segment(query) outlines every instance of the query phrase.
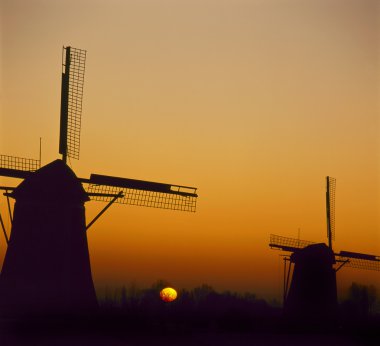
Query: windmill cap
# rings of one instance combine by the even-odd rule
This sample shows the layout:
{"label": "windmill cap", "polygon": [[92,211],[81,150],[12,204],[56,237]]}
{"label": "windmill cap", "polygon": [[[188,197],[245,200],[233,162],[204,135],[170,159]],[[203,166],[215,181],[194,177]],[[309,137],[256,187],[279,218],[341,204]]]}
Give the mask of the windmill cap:
{"label": "windmill cap", "polygon": [[16,200],[38,202],[49,202],[62,204],[68,202],[83,203],[89,200],[89,198],[82,185],[73,171],[61,160],[57,159],[36,171],[28,177],[13,191],[12,195]]}
{"label": "windmill cap", "polygon": [[331,265],[335,263],[335,257],[333,252],[326,244],[322,243],[318,243],[316,244],[312,244],[305,247],[294,252],[291,256],[292,261],[296,262],[313,262],[322,264],[323,263],[328,264],[332,264]]}

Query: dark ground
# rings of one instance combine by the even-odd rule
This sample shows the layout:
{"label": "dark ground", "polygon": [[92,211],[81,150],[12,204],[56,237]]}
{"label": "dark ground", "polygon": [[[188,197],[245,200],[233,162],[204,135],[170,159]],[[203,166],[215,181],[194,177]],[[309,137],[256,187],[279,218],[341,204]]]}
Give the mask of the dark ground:
{"label": "dark ground", "polygon": [[375,319],[362,323],[331,328],[288,326],[282,317],[264,321],[252,320],[248,323],[237,316],[237,323],[230,321],[231,325],[213,321],[205,324],[202,318],[199,323],[177,319],[172,320],[167,316],[161,319],[142,319],[137,316],[135,320],[129,316],[105,313],[97,316],[55,317],[43,317],[2,319],[0,326],[0,346],[17,345],[59,346],[63,345],[84,346],[88,345],[99,346],[138,346],[153,345],[162,346],[166,345],[205,346],[292,345],[296,346],[303,345],[317,346],[338,345],[352,346],[361,345],[380,345],[380,321]]}

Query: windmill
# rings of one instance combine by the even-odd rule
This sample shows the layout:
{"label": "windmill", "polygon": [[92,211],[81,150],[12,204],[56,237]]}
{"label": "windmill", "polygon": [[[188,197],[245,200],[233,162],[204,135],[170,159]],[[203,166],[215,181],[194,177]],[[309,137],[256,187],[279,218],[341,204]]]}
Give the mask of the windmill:
{"label": "windmill", "polygon": [[[44,312],[69,312],[96,308],[97,302],[92,278],[86,232],[103,213],[114,203],[195,212],[197,197],[196,188],[192,187],[95,174],[91,174],[89,178],[77,177],[67,164],[67,158],[79,159],[81,120],[86,51],[68,46],[62,49],[62,77],[59,152],[63,157],[41,167],[41,160],[31,159],[0,155],[0,175],[23,180],[17,187],[3,186],[0,189],[5,190],[12,230],[9,238],[0,214],[0,221],[7,247],[0,279],[0,312],[16,311],[37,313]],[[108,202],[92,221],[86,224],[84,203],[90,200]],[[16,199],[12,216],[9,198]]]}
{"label": "windmill", "polygon": [[327,244],[319,243],[271,234],[269,244],[270,248],[292,253],[284,256],[284,283],[283,292],[285,312],[291,317],[301,319],[306,322],[308,318],[328,322],[327,316],[333,320],[336,313],[337,305],[336,272],[345,266],[354,268],[380,271],[380,257],[372,255],[349,251],[334,252],[332,243],[335,238],[335,201],[336,179],[326,176],[326,205],[327,227]]}

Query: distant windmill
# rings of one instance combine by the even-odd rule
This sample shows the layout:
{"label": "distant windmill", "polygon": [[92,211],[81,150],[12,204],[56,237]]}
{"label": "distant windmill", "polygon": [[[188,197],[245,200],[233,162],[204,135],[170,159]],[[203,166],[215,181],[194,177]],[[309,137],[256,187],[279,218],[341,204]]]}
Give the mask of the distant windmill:
{"label": "distant windmill", "polygon": [[[114,202],[125,204],[195,212],[197,199],[196,188],[178,185],[158,183],[96,174],[91,174],[89,179],[80,178],[66,165],[67,157],[79,159],[81,120],[86,51],[70,47],[63,47],[60,132],[59,151],[63,160],[56,160],[41,168],[41,161],[37,160],[0,155],[0,176],[23,179],[17,187],[0,187],[5,190],[12,227],[9,238],[0,214],[0,220],[5,239],[8,245],[0,278],[0,311],[55,312],[85,310],[97,307],[97,302],[91,272],[86,231]],[[109,202],[90,223],[86,225],[84,203],[90,199]],[[16,199],[12,216],[9,197]]]}
{"label": "distant windmill", "polygon": [[[280,236],[271,234],[269,246],[273,249],[277,249],[293,253],[289,256],[284,256],[284,307],[285,311],[289,316],[302,319],[308,318],[326,321],[326,315],[333,319],[336,312],[337,304],[336,272],[344,266],[362,269],[376,270],[380,272],[380,257],[378,256],[348,251],[342,251],[335,253],[332,248],[332,242],[335,238],[335,197],[336,179],[328,176],[326,179],[326,199],[327,231],[328,245],[314,242]],[[290,286],[289,285],[292,268],[293,263],[294,268]],[[287,268],[287,261],[289,264]]]}

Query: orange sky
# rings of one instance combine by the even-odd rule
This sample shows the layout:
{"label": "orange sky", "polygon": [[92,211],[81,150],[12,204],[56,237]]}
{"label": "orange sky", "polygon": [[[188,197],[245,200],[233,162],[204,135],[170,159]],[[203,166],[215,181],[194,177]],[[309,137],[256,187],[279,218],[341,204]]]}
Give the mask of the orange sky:
{"label": "orange sky", "polygon": [[[380,254],[380,145],[379,141],[380,51],[380,8],[377,0],[107,0],[2,0],[1,5],[1,84],[0,153],[11,155],[38,158],[40,136],[43,142],[43,165],[57,158],[60,100],[61,49],[65,44],[87,50],[80,161],[72,160],[70,165],[81,178],[96,173],[199,187],[198,211],[194,214],[121,205],[114,206],[89,230],[89,243],[94,280],[97,287],[135,283],[144,288],[161,277],[180,289],[207,283],[220,290],[250,291],[264,297],[281,296],[282,264],[279,253],[268,249],[269,233],[297,237],[299,227],[302,239],[326,241],[324,193],[326,174],[337,178],[335,249]],[[380,286],[379,273],[346,269],[337,274],[341,288],[354,281]],[[104,205],[91,201],[87,206],[87,220],[91,219]],[[0,198],[0,207],[4,218],[6,199]],[[0,258],[4,256],[4,242],[0,240]],[[1,185],[15,182],[0,178]]]}

